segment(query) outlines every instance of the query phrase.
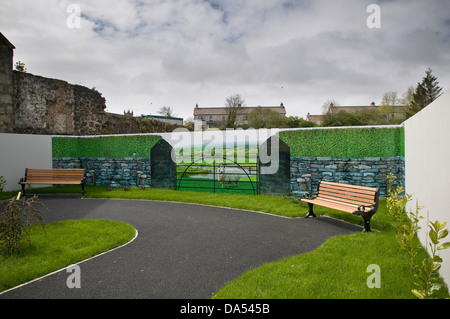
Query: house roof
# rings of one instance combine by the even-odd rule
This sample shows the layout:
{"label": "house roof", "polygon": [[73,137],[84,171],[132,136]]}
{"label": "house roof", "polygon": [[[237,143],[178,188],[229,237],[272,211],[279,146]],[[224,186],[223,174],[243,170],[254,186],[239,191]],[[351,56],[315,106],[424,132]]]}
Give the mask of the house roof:
{"label": "house roof", "polygon": [[9,47],[13,49],[15,49],[15,47],[0,31],[0,46],[5,46]]}
{"label": "house roof", "polygon": [[375,105],[370,105],[368,106],[333,106],[332,108],[339,112],[339,111],[354,112],[361,110],[366,110],[371,108],[375,108]]}
{"label": "house roof", "polygon": [[315,122],[320,121],[322,121],[323,115],[312,115],[308,113],[306,117],[306,120]]}
{"label": "house roof", "polygon": [[[200,107],[196,106],[194,109],[194,116],[205,115],[228,115],[228,108],[226,107]],[[257,107],[237,107],[237,114],[240,115],[244,115],[248,114]],[[286,113],[285,107],[282,105],[278,106],[266,106],[262,108],[268,108],[273,110],[281,114],[285,115]]]}

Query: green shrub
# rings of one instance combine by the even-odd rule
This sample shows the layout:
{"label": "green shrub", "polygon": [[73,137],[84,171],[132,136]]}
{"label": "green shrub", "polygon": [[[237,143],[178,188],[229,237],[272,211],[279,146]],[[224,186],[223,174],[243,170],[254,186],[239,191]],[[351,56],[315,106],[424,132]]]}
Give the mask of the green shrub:
{"label": "green shrub", "polygon": [[360,157],[381,157],[404,156],[404,131],[403,127],[360,127],[356,128],[310,129],[287,131],[280,131],[279,137],[290,146],[291,156],[298,157],[347,157],[351,158]]}
{"label": "green shrub", "polygon": [[450,248],[450,242],[441,243],[441,240],[447,237],[450,232],[446,228],[447,222],[442,223],[438,221],[428,223],[429,230],[428,235],[431,242],[429,244],[431,252],[431,257],[427,256],[423,259],[421,264],[417,264],[416,258],[421,248],[417,233],[421,228],[418,221],[423,218],[419,213],[423,206],[419,206],[416,202],[416,212],[406,212],[405,208],[408,201],[410,201],[412,196],[406,193],[401,186],[394,186],[396,180],[391,173],[388,178],[389,185],[389,189],[387,201],[387,206],[396,229],[396,234],[399,239],[401,248],[409,253],[410,257],[410,271],[415,271],[414,277],[416,278],[415,284],[418,288],[410,290],[418,299],[428,299],[434,296],[437,291],[444,286],[438,272],[441,267],[442,259],[437,253],[438,251]]}
{"label": "green shrub", "polygon": [[3,212],[0,212],[0,251],[8,255],[12,255],[13,253],[20,252],[22,248],[22,240],[27,239],[30,245],[30,235],[29,233],[31,225],[38,223],[44,227],[44,221],[40,211],[34,206],[43,206],[43,204],[39,202],[36,196],[28,199],[22,198],[21,199],[13,198],[7,204]]}
{"label": "green shrub", "polygon": [[440,281],[439,270],[443,261],[441,257],[437,253],[439,250],[450,249],[450,242],[441,243],[441,240],[447,237],[449,233],[448,229],[446,228],[447,222],[442,222],[436,221],[434,222],[430,222],[429,229],[429,237],[431,241],[429,244],[431,251],[431,258],[425,258],[422,263],[422,266],[417,274],[415,275],[416,279],[416,284],[418,289],[412,289],[413,294],[420,299],[427,299],[435,296],[433,295],[444,286]]}

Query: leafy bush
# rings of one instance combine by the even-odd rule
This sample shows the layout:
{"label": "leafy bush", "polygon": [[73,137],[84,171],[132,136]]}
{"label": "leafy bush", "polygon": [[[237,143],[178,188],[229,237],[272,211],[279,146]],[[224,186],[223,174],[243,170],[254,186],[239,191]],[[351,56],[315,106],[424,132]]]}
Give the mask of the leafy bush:
{"label": "leafy bush", "polygon": [[421,228],[418,226],[419,220],[423,218],[418,212],[424,207],[416,205],[416,211],[406,213],[405,206],[412,196],[404,192],[403,187],[399,186],[394,186],[395,180],[391,173],[388,177],[389,189],[387,201],[387,206],[397,232],[397,236],[400,241],[400,245],[402,249],[408,251],[410,258],[410,270],[415,272],[414,276],[416,280],[415,284],[418,288],[410,290],[418,299],[430,299],[443,286],[438,272],[441,267],[442,259],[437,253],[438,251],[450,248],[450,242],[441,243],[441,240],[447,237],[450,232],[445,228],[448,222],[441,222],[437,221],[429,223],[429,230],[428,235],[431,241],[429,244],[431,252],[431,257],[427,256],[423,259],[420,265],[415,260],[421,246],[416,234]]}
{"label": "leafy bush", "polygon": [[41,224],[45,230],[44,220],[40,211],[35,206],[39,205],[43,206],[42,202],[39,202],[36,196],[35,196],[28,199],[22,198],[21,199],[13,198],[7,204],[3,212],[0,213],[0,251],[7,255],[11,255],[16,252],[20,252],[22,248],[22,240],[27,239],[30,245],[30,226],[36,224]]}
{"label": "leafy bush", "polygon": [[362,127],[360,128],[308,129],[288,131],[281,131],[278,136],[290,146],[291,156],[300,157],[348,157],[352,158],[359,157],[381,157],[404,156],[404,131],[403,127],[374,127],[366,128]]}
{"label": "leafy bush", "polygon": [[96,157],[115,158],[132,157],[132,155],[139,157],[150,157],[150,150],[161,138],[161,136],[155,135],[131,135],[127,136],[111,136],[89,137],[52,137],[52,157]]}
{"label": "leafy bush", "polygon": [[432,295],[443,286],[439,281],[439,274],[438,272],[441,267],[442,259],[437,253],[439,250],[450,249],[450,242],[441,243],[441,240],[448,236],[449,232],[447,228],[446,229],[447,222],[434,221],[436,222],[430,222],[429,228],[429,237],[431,241],[429,245],[431,250],[431,258],[424,259],[422,263],[422,267],[415,276],[417,281],[416,282],[418,289],[413,289],[412,293],[420,299],[427,299],[434,296]]}
{"label": "leafy bush", "polygon": [[391,173],[388,174],[388,194],[386,201],[389,213],[396,231],[396,235],[400,242],[401,249],[408,251],[410,255],[410,270],[413,271],[415,267],[415,259],[421,246],[418,240],[417,233],[420,229],[419,220],[423,218],[419,213],[423,206],[418,206],[416,203],[416,211],[406,213],[406,205],[411,199],[413,197],[405,192],[403,186],[396,185],[395,176]]}

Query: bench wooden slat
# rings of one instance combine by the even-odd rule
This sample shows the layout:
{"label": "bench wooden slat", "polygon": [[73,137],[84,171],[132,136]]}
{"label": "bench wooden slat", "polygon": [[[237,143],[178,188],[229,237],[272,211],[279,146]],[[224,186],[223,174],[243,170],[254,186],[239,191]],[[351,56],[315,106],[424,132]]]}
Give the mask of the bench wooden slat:
{"label": "bench wooden slat", "polygon": [[362,193],[351,191],[353,190],[338,189],[327,187],[322,187],[321,186],[320,191],[325,191],[327,192],[339,194],[352,196],[360,198],[371,199],[374,197],[375,193],[376,192],[368,193]]}
{"label": "bench wooden slat", "polygon": [[374,196],[370,197],[371,198],[353,196],[355,195],[353,194],[342,194],[331,192],[321,190],[319,194],[318,193],[318,197],[330,197],[341,198],[344,200],[349,200],[355,202],[368,204],[372,204],[373,202]]}
{"label": "bench wooden slat", "polygon": [[20,183],[22,184],[81,184],[80,180],[75,181],[71,180],[32,180],[34,181],[22,182]]}
{"label": "bench wooden slat", "polygon": [[339,191],[339,190],[343,191],[352,192],[356,194],[366,195],[370,195],[373,196],[377,190],[373,189],[363,188],[364,189],[349,187],[344,187],[347,186],[353,186],[355,185],[341,184],[337,185],[333,185],[328,183],[321,185],[321,188]]}
{"label": "bench wooden slat", "polygon": [[373,203],[373,201],[364,201],[366,202],[360,201],[356,201],[349,198],[338,197],[326,195],[321,195],[316,198],[320,198],[332,200],[358,206],[361,205],[365,205],[365,206],[374,204]]}
{"label": "bench wooden slat", "polygon": [[369,187],[357,185],[348,184],[344,184],[332,182],[321,181],[320,183],[324,186],[325,185],[337,187],[348,188],[354,189],[365,190],[373,192],[377,189],[375,188]]}
{"label": "bench wooden slat", "polygon": [[[325,206],[329,208],[337,209],[338,210],[342,210],[346,212],[352,213],[358,210],[359,205],[341,202],[335,200],[329,199],[319,198],[317,198],[313,200],[305,200],[305,202],[310,202],[308,203],[316,204],[321,206]],[[369,205],[370,206],[366,206],[365,210],[369,210],[373,207]]]}
{"label": "bench wooden slat", "polygon": [[323,199],[321,198],[315,198],[317,199],[309,200],[305,200],[305,202],[306,202],[319,205],[322,206],[329,206],[330,208],[335,207],[341,207],[346,211],[353,211],[357,210],[358,205],[352,205],[350,204],[346,205],[342,203],[336,201]]}

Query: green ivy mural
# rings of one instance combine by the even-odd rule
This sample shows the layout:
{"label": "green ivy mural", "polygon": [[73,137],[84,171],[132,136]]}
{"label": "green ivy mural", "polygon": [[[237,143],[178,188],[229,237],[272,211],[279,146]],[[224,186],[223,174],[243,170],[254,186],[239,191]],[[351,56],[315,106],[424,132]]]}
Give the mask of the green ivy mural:
{"label": "green ivy mural", "polygon": [[404,127],[373,127],[326,129],[312,129],[289,131],[281,131],[278,136],[290,146],[291,156],[294,157],[348,157],[352,158],[365,157],[381,157],[404,156]]}
{"label": "green ivy mural", "polygon": [[161,138],[161,136],[155,135],[131,135],[127,136],[109,136],[87,137],[52,137],[52,157],[75,157],[79,158],[84,157],[120,158],[129,157],[150,157],[150,150]]}

